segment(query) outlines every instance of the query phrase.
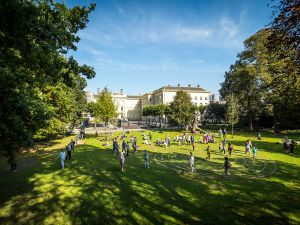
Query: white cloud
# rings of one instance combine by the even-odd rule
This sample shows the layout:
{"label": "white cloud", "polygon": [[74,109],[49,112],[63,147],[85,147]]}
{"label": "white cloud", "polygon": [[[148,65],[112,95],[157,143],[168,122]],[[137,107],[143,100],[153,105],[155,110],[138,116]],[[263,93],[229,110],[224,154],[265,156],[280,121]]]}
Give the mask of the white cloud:
{"label": "white cloud", "polygon": [[[244,37],[241,35],[240,24],[242,24],[243,16],[245,12],[241,12],[240,20],[235,21],[227,16],[216,18],[212,21],[206,23],[199,19],[198,24],[193,21],[193,24],[181,21],[174,21],[159,15],[137,15],[130,17],[123,22],[117,23],[109,18],[105,17],[101,23],[97,26],[91,27],[80,35],[84,39],[94,42],[100,45],[117,48],[122,48],[125,46],[136,46],[146,44],[171,45],[184,44],[195,46],[203,46],[217,48],[241,48]],[[120,13],[124,12],[123,8],[117,7],[117,8]]]}
{"label": "white cloud", "polygon": [[238,34],[239,30],[239,26],[227,17],[224,17],[220,19],[220,33],[224,36],[229,36],[227,37],[232,38],[234,37]]}
{"label": "white cloud", "polygon": [[200,27],[193,27],[178,25],[176,28],[174,33],[173,34],[177,41],[182,42],[192,42],[197,41],[204,40],[212,36],[212,30]]}

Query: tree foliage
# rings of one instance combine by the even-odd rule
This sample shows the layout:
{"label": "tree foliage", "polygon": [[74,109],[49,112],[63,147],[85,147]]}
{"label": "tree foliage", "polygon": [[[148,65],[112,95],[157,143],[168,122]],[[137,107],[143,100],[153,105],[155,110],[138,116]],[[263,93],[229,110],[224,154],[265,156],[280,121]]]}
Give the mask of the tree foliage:
{"label": "tree foliage", "polygon": [[204,114],[203,112],[204,117],[204,121],[208,122],[209,121],[215,123],[222,123],[220,122],[225,121],[225,104],[215,103],[210,103],[206,108]]}
{"label": "tree foliage", "polygon": [[170,122],[174,124],[182,127],[183,126],[187,126],[191,124],[194,117],[194,113],[196,109],[196,107],[192,104],[192,100],[190,94],[184,91],[180,90],[181,91],[177,91],[172,102],[171,102],[169,107],[170,111],[168,117],[170,118]]}
{"label": "tree foliage", "polygon": [[276,50],[280,58],[290,58],[296,63],[300,66],[300,4],[300,0],[280,0],[278,4],[273,6],[274,9],[273,14],[274,19],[271,24],[271,34],[269,38],[268,46],[272,51]]}
{"label": "tree foliage", "polygon": [[226,101],[226,118],[229,124],[231,124],[232,128],[232,138],[233,136],[234,130],[234,126],[239,120],[240,109],[239,102],[238,98],[232,93],[231,95],[227,96]]}
{"label": "tree foliage", "polygon": [[230,67],[229,71],[225,73],[225,80],[221,85],[220,93],[224,99],[232,93],[239,99],[239,103],[241,107],[241,119],[248,118],[249,129],[251,129],[252,121],[256,121],[262,125],[261,121],[265,118],[269,118],[273,117],[273,125],[281,127],[296,127],[300,125],[299,115],[300,103],[299,99],[300,89],[299,67],[293,59],[289,57],[282,58],[276,49],[270,49],[268,45],[270,40],[269,38],[272,33],[271,29],[262,29],[247,39],[244,43],[245,49],[238,55],[236,63]]}
{"label": "tree foliage", "polygon": [[70,50],[76,50],[76,44],[79,40],[77,32],[86,27],[89,13],[95,8],[94,3],[88,7],[78,7],[68,8],[62,3],[58,3],[51,0],[32,1],[13,0],[0,2],[0,74],[0,148],[8,157],[10,162],[14,161],[15,151],[21,147],[31,144],[33,136],[39,133],[47,136],[61,132],[68,126],[74,125],[80,116],[85,103],[83,89],[87,85],[84,77],[91,78],[95,76],[94,69],[86,65],[79,65],[71,55],[68,59],[65,54]]}
{"label": "tree foliage", "polygon": [[113,120],[114,118],[118,116],[117,108],[113,100],[111,92],[109,91],[107,87],[105,87],[100,94],[96,102],[95,107],[95,116],[98,120],[103,121],[105,122],[105,126],[107,126],[109,122]]}

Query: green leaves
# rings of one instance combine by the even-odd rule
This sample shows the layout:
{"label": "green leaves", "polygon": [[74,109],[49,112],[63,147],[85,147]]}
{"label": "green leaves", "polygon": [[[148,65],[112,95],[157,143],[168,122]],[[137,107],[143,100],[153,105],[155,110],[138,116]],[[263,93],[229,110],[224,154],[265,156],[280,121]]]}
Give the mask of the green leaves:
{"label": "green leaves", "polygon": [[0,44],[0,117],[0,151],[5,151],[9,157],[14,157],[13,151],[32,142],[32,137],[37,134],[41,137],[47,137],[63,133],[70,126],[74,126],[78,120],[85,103],[83,90],[87,84],[84,77],[91,78],[95,76],[93,68],[86,65],[79,65],[71,55],[68,59],[64,54],[71,49],[76,50],[76,44],[79,40],[76,33],[85,27],[88,21],[88,15],[95,7],[94,3],[88,7],[79,7],[69,8],[65,5],[51,0],[28,1],[16,0],[0,1]]}
{"label": "green leaves", "polygon": [[180,126],[186,126],[192,123],[195,110],[194,104],[193,106],[192,101],[190,94],[184,91],[180,90],[181,91],[177,91],[176,95],[175,95],[173,100],[170,104],[169,109],[170,107],[170,113],[168,117],[170,118],[171,123],[173,123]]}
{"label": "green leaves", "polygon": [[95,115],[95,117],[99,120],[104,121],[106,126],[108,125],[108,122],[118,116],[117,107],[116,107],[111,94],[111,93],[106,86],[100,94],[96,102],[94,111]]}

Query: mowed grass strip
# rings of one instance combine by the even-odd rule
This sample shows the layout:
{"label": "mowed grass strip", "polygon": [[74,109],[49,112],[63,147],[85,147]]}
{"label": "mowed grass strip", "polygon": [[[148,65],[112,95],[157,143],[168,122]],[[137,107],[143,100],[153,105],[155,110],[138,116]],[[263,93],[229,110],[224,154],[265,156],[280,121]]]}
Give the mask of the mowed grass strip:
{"label": "mowed grass strip", "polygon": [[[66,165],[64,171],[59,168],[58,152],[71,138],[65,138],[51,143],[46,149],[31,153],[18,154],[19,167],[16,173],[8,173],[5,158],[1,158],[0,183],[0,224],[300,224],[300,164],[299,147],[296,147],[294,156],[282,153],[282,145],[275,143],[281,141],[281,137],[266,133],[262,133],[263,139],[259,142],[253,133],[242,132],[235,135],[232,141],[228,135],[227,143],[231,142],[234,146],[234,154],[231,159],[232,164],[231,177],[225,178],[223,174],[223,163],[224,155],[218,151],[218,143],[210,144],[212,150],[211,161],[205,160],[207,145],[197,142],[194,153],[196,166],[196,174],[189,174],[188,155],[193,147],[185,145],[179,147],[177,143],[171,142],[171,148],[157,147],[154,143],[157,138],[164,138],[168,133],[172,140],[178,132],[167,131],[163,133],[153,132],[153,145],[143,145],[142,133],[138,131],[127,134],[128,138],[132,135],[136,135],[138,139],[138,152],[126,158],[125,167],[125,173],[120,171],[118,157],[113,155],[110,147],[105,147],[98,137],[89,135],[84,144],[77,146],[70,161],[66,161]],[[251,139],[258,146],[257,159],[253,160],[250,155],[244,155],[244,144],[247,139]],[[146,148],[150,153],[150,169],[144,169],[143,152]],[[200,141],[200,134],[195,139]]]}

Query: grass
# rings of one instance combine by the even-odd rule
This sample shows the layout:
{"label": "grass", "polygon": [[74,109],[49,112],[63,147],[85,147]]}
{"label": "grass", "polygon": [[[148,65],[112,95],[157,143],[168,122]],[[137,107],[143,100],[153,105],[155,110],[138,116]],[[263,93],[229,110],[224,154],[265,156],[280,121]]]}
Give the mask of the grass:
{"label": "grass", "polygon": [[[187,156],[191,150],[190,146],[179,146],[173,142],[169,148],[142,145],[141,132],[129,132],[137,135],[140,148],[137,153],[126,158],[125,172],[120,172],[119,162],[116,156],[96,138],[91,136],[87,138],[84,145],[77,146],[71,160],[66,162],[66,166],[64,170],[59,169],[58,153],[59,149],[64,147],[70,138],[54,141],[48,148],[32,153],[28,152],[18,155],[19,166],[17,173],[8,173],[4,158],[0,158],[0,224],[181,224],[300,224],[300,156],[297,147],[293,156],[282,153],[282,144],[275,144],[282,138],[264,132],[262,141],[256,141],[254,135],[250,133],[240,132],[230,141],[234,146],[234,156],[230,159],[233,165],[231,178],[224,178],[222,166],[224,157],[218,151],[218,144],[210,144],[213,149],[211,162],[206,160],[205,144],[197,143],[195,152],[197,173],[193,174],[188,173]],[[254,160],[249,156],[244,154],[244,143],[248,138],[252,139],[258,147],[258,158]],[[142,149],[150,150],[150,169],[144,169]],[[177,132],[169,132],[161,133],[153,132],[153,140],[159,137],[164,138],[167,133],[173,138]]]}

